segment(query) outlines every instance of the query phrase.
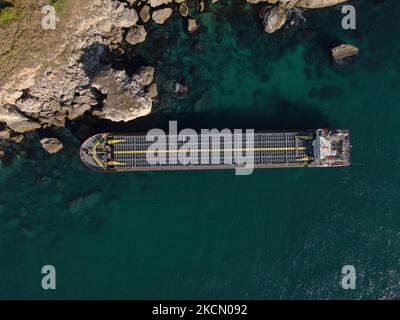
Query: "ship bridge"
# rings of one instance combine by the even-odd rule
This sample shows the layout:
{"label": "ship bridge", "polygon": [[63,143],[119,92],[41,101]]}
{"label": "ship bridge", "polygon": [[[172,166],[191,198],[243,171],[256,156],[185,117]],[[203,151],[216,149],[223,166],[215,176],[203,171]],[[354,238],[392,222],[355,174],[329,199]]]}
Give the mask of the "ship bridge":
{"label": "ship bridge", "polygon": [[313,143],[314,143],[314,149],[315,159],[316,165],[321,167],[344,166],[350,165],[350,150],[351,146],[350,141],[350,134],[348,130],[344,129],[318,129],[316,132],[316,138]]}

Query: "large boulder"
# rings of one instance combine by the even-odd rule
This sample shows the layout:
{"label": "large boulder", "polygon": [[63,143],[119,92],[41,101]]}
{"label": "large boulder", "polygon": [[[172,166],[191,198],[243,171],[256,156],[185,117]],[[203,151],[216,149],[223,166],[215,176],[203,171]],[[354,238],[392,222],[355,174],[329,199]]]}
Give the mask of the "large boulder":
{"label": "large boulder", "polygon": [[40,142],[42,146],[48,153],[53,154],[58,152],[63,149],[63,145],[61,141],[56,138],[45,138],[41,140],[40,141]]}
{"label": "large boulder", "polygon": [[173,11],[171,8],[163,8],[165,9],[161,9],[155,10],[152,14],[152,20],[158,24],[163,24],[171,15]]}
{"label": "large boulder", "polygon": [[126,36],[126,41],[132,45],[145,41],[147,34],[146,30],[145,30],[144,26],[140,25],[137,25],[130,28]]}
{"label": "large boulder", "polygon": [[283,27],[287,20],[287,15],[285,11],[280,7],[274,7],[273,9],[267,10],[264,16],[263,21],[264,31],[268,33],[272,33],[278,30]]}
{"label": "large boulder", "polygon": [[347,44],[343,44],[336,47],[331,50],[332,56],[336,61],[339,61],[344,59],[358,54],[359,53],[359,49],[356,47],[352,45]]}
{"label": "large boulder", "polygon": [[150,18],[150,6],[146,5],[144,5],[141,9],[139,13],[140,17],[143,22],[148,22]]}
{"label": "large boulder", "polygon": [[145,67],[140,69],[138,73],[131,77],[128,76],[125,71],[119,71],[112,69],[110,69],[96,76],[94,83],[97,89],[107,96],[103,102],[103,106],[101,110],[94,114],[100,117],[114,121],[122,121],[127,122],[139,117],[147,115],[151,112],[152,104],[152,100],[147,94],[145,88],[148,85],[152,82],[154,73],[154,68],[150,67]]}
{"label": "large boulder", "polygon": [[139,18],[137,13],[135,9],[133,9],[125,8],[117,18],[115,22],[115,24],[117,27],[124,28],[128,28],[136,24]]}

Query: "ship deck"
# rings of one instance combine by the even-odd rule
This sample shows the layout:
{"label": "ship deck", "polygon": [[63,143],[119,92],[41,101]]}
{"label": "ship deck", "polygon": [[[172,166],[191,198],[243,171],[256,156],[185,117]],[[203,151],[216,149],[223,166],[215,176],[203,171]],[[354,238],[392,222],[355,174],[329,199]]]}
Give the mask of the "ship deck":
{"label": "ship deck", "polygon": [[[246,140],[246,134],[239,137],[234,136],[235,144],[231,141],[226,144],[221,140],[218,148],[209,147],[201,147],[200,143],[177,142],[176,147],[172,148],[170,143],[167,148],[155,150],[151,149],[152,141],[147,141],[145,135],[109,135],[107,139],[111,144],[111,158],[111,162],[116,170],[143,170],[182,169],[196,167],[214,168],[225,167],[235,167],[239,165],[230,159],[226,159],[226,155],[232,154],[232,159],[235,159],[234,153],[241,153],[242,155],[251,154],[255,167],[279,167],[306,166],[313,157],[311,139],[310,133],[288,132],[281,133],[277,132],[261,132],[254,134],[254,143],[252,147],[248,147]],[[187,164],[182,164],[181,158],[190,148],[191,156],[191,163]],[[156,154],[160,159],[160,163],[150,165],[148,159],[149,154],[153,155]],[[169,136],[169,138],[177,138]]]}

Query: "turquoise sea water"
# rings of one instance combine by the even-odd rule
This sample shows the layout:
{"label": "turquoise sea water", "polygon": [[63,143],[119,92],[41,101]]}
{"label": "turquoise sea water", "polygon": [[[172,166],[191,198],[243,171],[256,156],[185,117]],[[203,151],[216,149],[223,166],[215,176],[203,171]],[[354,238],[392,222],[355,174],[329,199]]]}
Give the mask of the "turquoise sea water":
{"label": "turquoise sea water", "polygon": [[[400,292],[400,247],[399,184],[400,174],[399,129],[400,43],[397,39],[399,28],[395,13],[400,10],[400,1],[371,1],[353,1],[357,9],[357,31],[343,31],[340,26],[342,16],[338,8],[303,13],[305,20],[296,17],[296,25],[273,35],[263,33],[256,8],[249,5],[214,6],[198,17],[203,29],[197,35],[186,35],[184,22],[176,16],[163,27],[149,26],[149,41],[134,48],[127,48],[127,53],[156,66],[160,97],[152,115],[123,126],[85,119],[78,125],[70,125],[73,134],[55,131],[66,142],[65,150],[54,156],[45,155],[36,142],[25,141],[28,151],[0,170],[0,298],[81,298],[186,299],[195,298],[226,299],[338,299],[396,298]],[[249,176],[235,176],[233,171],[175,172],[100,174],[89,171],[80,164],[77,152],[81,139],[91,133],[107,130],[143,131],[153,127],[167,127],[168,120],[177,120],[180,128],[224,128],[287,129],[329,127],[346,127],[352,131],[352,167],[337,169],[293,169],[259,170]],[[339,66],[330,62],[329,49],[341,41],[358,45],[362,53],[353,62]],[[41,289],[41,267],[48,263],[57,268],[57,290],[49,292]],[[340,286],[342,266],[354,265],[357,272],[357,290],[346,291]],[[184,78],[192,90],[188,96],[178,99],[168,92],[168,79]]]}

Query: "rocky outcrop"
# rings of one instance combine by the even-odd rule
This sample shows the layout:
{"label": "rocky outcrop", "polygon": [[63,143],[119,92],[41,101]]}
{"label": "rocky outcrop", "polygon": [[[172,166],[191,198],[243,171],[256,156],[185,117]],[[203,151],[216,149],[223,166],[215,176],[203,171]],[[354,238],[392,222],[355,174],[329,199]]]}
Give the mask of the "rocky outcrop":
{"label": "rocky outcrop", "polygon": [[155,10],[152,14],[152,20],[158,24],[164,24],[166,20],[170,17],[173,11],[171,8],[163,8],[165,9],[161,9]]}
{"label": "rocky outcrop", "polygon": [[146,87],[152,83],[154,74],[154,68],[150,67],[142,67],[138,73],[131,77],[128,76],[125,71],[109,69],[96,76],[93,85],[107,97],[103,102],[103,106],[101,110],[95,113],[97,116],[114,121],[122,121],[127,122],[139,117],[147,115],[151,112],[152,104],[152,100],[147,94]]}
{"label": "rocky outcrop", "polygon": [[263,19],[263,23],[264,31],[268,33],[272,33],[278,30],[283,27],[287,20],[287,15],[285,11],[280,7],[274,7],[273,9],[267,10],[265,14]]}
{"label": "rocky outcrop", "polygon": [[359,49],[356,47],[352,45],[347,44],[343,44],[341,45],[336,47],[332,49],[332,56],[336,61],[340,61],[347,58],[357,55],[359,53]]}
{"label": "rocky outcrop", "polygon": [[116,27],[123,28],[128,28],[136,24],[138,20],[138,15],[135,9],[125,8],[124,8],[121,13],[116,19],[114,24]]}
{"label": "rocky outcrop", "polygon": [[30,119],[19,111],[15,106],[9,105],[5,105],[0,108],[0,121],[6,124],[8,128],[16,132],[21,133],[41,128],[40,124]]}
{"label": "rocky outcrop", "polygon": [[56,138],[45,138],[41,140],[40,141],[40,142],[42,146],[48,153],[53,154],[58,152],[62,150],[63,149],[63,145],[61,141]]}
{"label": "rocky outcrop", "polygon": [[284,26],[287,21],[288,17],[286,11],[290,11],[296,7],[310,9],[322,8],[331,6],[339,4],[348,1],[346,0],[245,0],[250,3],[255,4],[262,2],[265,2],[276,5],[276,6],[270,9],[268,5],[262,8],[260,12],[260,16],[263,20],[263,26],[266,33],[272,33],[280,29]]}
{"label": "rocky outcrop", "polygon": [[[106,51],[117,46],[121,43],[125,29],[129,28],[127,40],[132,43],[137,43],[144,40],[146,32],[142,26],[135,26],[139,18],[135,9],[131,8],[125,3],[114,0],[95,0],[97,1],[80,2],[78,8],[71,6],[74,11],[70,13],[69,25],[59,28],[50,35],[59,35],[60,42],[55,41],[48,54],[44,43],[41,50],[42,55],[35,55],[31,64],[36,67],[17,68],[6,77],[2,74],[0,81],[0,124],[6,125],[3,137],[15,136],[14,133],[21,133],[49,126],[64,126],[66,119],[73,120],[78,118],[86,112],[92,112],[99,102],[98,92],[92,81],[95,76],[105,68],[102,62]],[[136,92],[142,95],[135,100],[144,102],[147,114],[151,108],[151,99],[145,95],[144,90]],[[6,58],[7,52],[0,57],[0,64]],[[25,51],[26,60],[29,60],[30,51]],[[141,104],[135,103],[136,109],[141,109]],[[38,34],[43,31],[38,24]],[[119,85],[118,80],[115,85]]]}

